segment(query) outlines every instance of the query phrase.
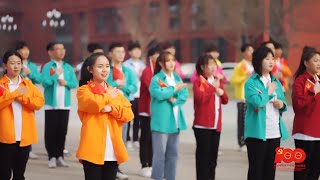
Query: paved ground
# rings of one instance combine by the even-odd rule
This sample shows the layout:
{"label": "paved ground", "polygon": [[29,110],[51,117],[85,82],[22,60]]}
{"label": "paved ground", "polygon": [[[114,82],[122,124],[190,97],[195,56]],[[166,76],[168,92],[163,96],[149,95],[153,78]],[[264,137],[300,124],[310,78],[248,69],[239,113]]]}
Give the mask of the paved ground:
{"label": "paved ground", "polygon": [[[66,147],[72,154],[65,159],[70,163],[70,168],[65,168],[47,169],[47,158],[43,140],[44,114],[44,110],[37,111],[37,117],[39,137],[40,141],[33,146],[34,152],[41,156],[39,160],[29,160],[26,172],[26,179],[35,180],[78,180],[84,179],[82,167],[78,162],[74,155],[77,149],[81,125],[76,113],[77,102],[73,96],[73,103],[70,118],[69,129],[67,139]],[[229,104],[223,107],[223,130],[222,130],[220,147],[222,154],[218,159],[217,175],[215,179],[222,180],[232,180],[234,179],[245,180],[248,166],[247,157],[246,153],[238,152],[236,136],[236,102],[232,101]],[[186,117],[189,129],[181,133],[180,140],[180,149],[177,173],[177,180],[195,180],[195,141],[191,127],[193,119],[193,104],[192,99],[189,99],[184,107]],[[138,175],[140,168],[138,150],[129,152],[131,160],[120,167],[125,172],[130,175],[130,179],[135,180],[143,180],[149,178],[143,178]],[[281,180],[286,180],[293,179],[293,173],[289,171],[279,170],[278,169],[276,179]],[[284,119],[287,125],[288,130],[291,132],[292,126],[293,112],[291,106],[286,114],[284,114]],[[294,140],[290,139],[282,142],[282,146],[292,148]]]}

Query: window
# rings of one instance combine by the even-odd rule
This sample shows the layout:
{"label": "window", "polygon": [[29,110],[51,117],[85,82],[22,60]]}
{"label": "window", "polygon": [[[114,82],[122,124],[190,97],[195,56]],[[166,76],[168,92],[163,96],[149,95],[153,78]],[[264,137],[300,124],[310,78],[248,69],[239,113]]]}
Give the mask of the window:
{"label": "window", "polygon": [[100,34],[116,33],[121,32],[121,19],[119,14],[119,10],[115,8],[108,8],[106,9],[98,10],[96,13],[96,32]]}
{"label": "window", "polygon": [[202,28],[207,25],[207,17],[205,11],[205,1],[198,1],[194,0],[194,2],[192,4],[192,30],[194,30]]}
{"label": "window", "polygon": [[64,19],[66,24],[65,26],[56,28],[55,33],[55,41],[57,41],[63,43],[66,50],[66,54],[64,60],[65,58],[66,62],[74,62],[70,59],[72,59],[72,52],[73,48],[72,43],[73,38],[72,37],[72,23],[71,19],[72,19],[70,14],[63,14],[60,19]]}
{"label": "window", "polygon": [[192,59],[191,61],[195,63],[200,55],[203,55],[207,46],[212,45],[216,46],[218,49],[220,54],[218,59],[222,62],[224,62],[226,58],[227,48],[227,43],[225,39],[221,37],[218,38],[213,40],[205,40],[202,38],[195,38],[191,40],[191,45]]}
{"label": "window", "polygon": [[160,4],[157,2],[151,2],[149,6],[149,17],[148,30],[149,32],[153,32],[157,30],[160,23]]}
{"label": "window", "polygon": [[168,0],[169,6],[169,25],[170,29],[175,30],[179,29],[180,27],[181,22],[180,17],[180,10],[181,6],[179,0]]}
{"label": "window", "polygon": [[196,38],[191,40],[191,47],[192,57],[191,61],[193,62],[197,62],[198,57],[204,53],[205,47],[205,41],[201,38]]}

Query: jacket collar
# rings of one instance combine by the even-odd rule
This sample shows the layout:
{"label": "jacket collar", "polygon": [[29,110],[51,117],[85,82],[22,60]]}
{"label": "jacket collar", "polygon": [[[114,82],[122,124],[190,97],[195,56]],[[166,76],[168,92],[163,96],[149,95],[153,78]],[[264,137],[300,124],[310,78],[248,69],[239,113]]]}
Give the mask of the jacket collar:
{"label": "jacket collar", "polygon": [[[252,74],[252,77],[255,79],[260,79],[260,75],[259,74],[255,72],[255,73]],[[271,81],[275,81],[277,79],[271,74],[270,73]]]}
{"label": "jacket collar", "polygon": [[[3,84],[7,87],[11,81],[5,74],[0,80],[0,84]],[[21,84],[27,85],[26,84],[26,79],[24,78],[20,75],[18,76],[20,76]]]}

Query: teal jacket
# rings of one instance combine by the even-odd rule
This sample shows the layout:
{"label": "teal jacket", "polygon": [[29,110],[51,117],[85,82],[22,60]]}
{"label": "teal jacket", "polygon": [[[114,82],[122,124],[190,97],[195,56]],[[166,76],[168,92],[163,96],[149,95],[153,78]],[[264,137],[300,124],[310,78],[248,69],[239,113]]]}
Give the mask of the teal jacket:
{"label": "teal jacket", "polygon": [[[268,88],[265,88],[264,84],[260,79],[260,74],[255,73],[245,82],[245,99],[247,106],[246,114],[245,119],[245,131],[244,133],[245,139],[249,137],[254,138],[261,139],[265,141],[266,139],[265,134],[266,136],[266,104],[276,95],[268,95]],[[277,99],[283,101],[284,105],[283,109],[279,109],[280,115],[280,131],[282,139],[287,139],[289,135],[285,127],[281,114],[287,110],[287,103],[285,102],[285,98],[281,83],[275,77],[271,75],[271,82],[275,81],[277,83],[277,87],[275,91],[277,95]]]}
{"label": "teal jacket", "polygon": [[[54,107],[56,106],[56,90],[58,83],[58,76],[56,73],[52,75],[50,75],[50,68],[55,69],[57,68],[56,64],[52,59],[51,61],[44,65],[43,69],[42,70],[42,85],[44,88],[44,90],[45,104]],[[67,107],[71,106],[71,94],[70,90],[77,87],[78,83],[75,73],[72,66],[67,63],[63,61],[62,67],[63,69],[64,76],[64,80],[67,82],[65,88],[65,107]]]}
{"label": "teal jacket", "polygon": [[[129,68],[125,66],[122,66],[122,70],[126,80],[126,84],[120,89],[123,91],[125,97],[129,100],[130,94],[133,94],[137,92],[137,79],[133,71]],[[107,80],[107,82],[110,86],[115,87],[119,86],[118,85],[113,78],[113,67],[111,67],[110,70],[109,76]]]}
{"label": "teal jacket", "polygon": [[[162,70],[152,78],[151,83],[149,89],[151,97],[151,106],[150,104],[151,112],[151,130],[160,132],[165,133],[175,133],[181,130],[185,130],[187,127],[181,106],[185,103],[188,97],[188,92],[187,87],[179,91],[174,92],[174,86],[169,86],[166,80],[166,76]],[[179,130],[176,123],[173,110],[173,106],[178,106],[179,110],[178,121]],[[180,76],[174,72],[174,78],[176,83],[182,83]],[[167,100],[171,97],[175,97],[176,101],[173,103]],[[168,87],[160,87],[159,80],[163,82]]]}
{"label": "teal jacket", "polygon": [[[32,61],[27,60],[27,66],[30,70],[30,72],[27,76],[27,78],[29,78],[32,82],[34,84],[40,84],[41,82],[41,75],[35,63],[31,62]],[[25,78],[26,78],[26,76],[21,72],[23,71],[21,71],[20,75]]]}

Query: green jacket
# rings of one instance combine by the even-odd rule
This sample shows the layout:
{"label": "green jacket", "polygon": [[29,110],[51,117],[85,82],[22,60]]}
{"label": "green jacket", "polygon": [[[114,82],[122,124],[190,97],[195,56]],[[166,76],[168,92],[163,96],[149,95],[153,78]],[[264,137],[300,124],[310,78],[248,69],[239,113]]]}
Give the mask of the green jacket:
{"label": "green jacket", "polygon": [[[125,97],[129,100],[130,100],[129,98],[130,94],[133,94],[137,92],[137,79],[134,73],[130,68],[123,66],[122,67],[122,71],[126,80],[126,84],[120,89],[123,91]],[[113,67],[111,67],[110,70],[109,76],[107,80],[107,82],[110,86],[115,87],[119,86],[113,78]]]}
{"label": "green jacket", "polygon": [[[44,65],[42,72],[42,85],[44,88],[44,90],[45,104],[54,107],[57,105],[56,102],[56,90],[58,83],[58,76],[56,73],[52,75],[50,75],[50,69],[56,69],[57,67],[56,63],[52,59],[51,61]],[[77,79],[72,66],[67,63],[63,61],[62,67],[63,69],[64,76],[64,80],[67,82],[65,88],[65,107],[67,107],[71,106],[71,94],[70,90],[77,87],[78,83]]]}
{"label": "green jacket", "polygon": [[[181,130],[185,130],[187,127],[181,106],[185,103],[188,97],[188,92],[187,87],[179,91],[174,92],[174,86],[169,86],[166,80],[166,76],[162,70],[152,78],[151,83],[149,89],[151,97],[151,106],[150,104],[151,112],[151,130],[160,132],[165,133],[175,133]],[[173,110],[173,106],[178,106],[179,110],[178,119],[178,126],[177,128]],[[174,72],[174,78],[176,83],[183,83],[179,75]],[[173,103],[167,100],[171,97],[175,97],[176,101]],[[167,87],[160,87],[159,80],[166,84]]]}
{"label": "green jacket", "polygon": [[[27,66],[30,70],[30,72],[28,76],[27,74],[27,78],[29,78],[32,82],[34,84],[40,84],[41,82],[41,75],[35,63],[31,62],[32,61],[27,60]],[[22,70],[20,74],[20,75],[25,78],[26,78],[26,77],[22,72]]]}
{"label": "green jacket", "polygon": [[[255,73],[245,82],[245,98],[247,106],[245,121],[245,131],[244,133],[245,139],[249,137],[254,138],[261,139],[265,141],[266,139],[265,134],[266,136],[266,104],[276,95],[268,95],[268,88],[265,88],[264,84],[260,79],[260,74]],[[284,105],[283,109],[279,109],[280,115],[280,120],[279,118],[280,126],[280,131],[282,139],[287,139],[289,135],[285,127],[281,114],[287,110],[287,103],[285,102],[285,98],[281,83],[275,77],[271,75],[271,82],[275,81],[277,83],[277,87],[275,91],[277,95],[277,99],[283,101]]]}

